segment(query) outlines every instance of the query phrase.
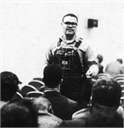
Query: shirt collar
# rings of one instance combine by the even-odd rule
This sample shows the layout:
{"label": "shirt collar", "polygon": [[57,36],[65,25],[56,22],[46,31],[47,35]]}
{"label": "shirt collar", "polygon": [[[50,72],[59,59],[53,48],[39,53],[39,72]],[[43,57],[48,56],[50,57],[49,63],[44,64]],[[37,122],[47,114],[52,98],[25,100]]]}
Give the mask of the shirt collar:
{"label": "shirt collar", "polygon": [[49,92],[53,91],[60,92],[58,88],[47,88],[49,87],[45,88],[44,92]]}
{"label": "shirt collar", "polygon": [[65,36],[62,36],[62,41],[68,44],[70,44],[78,40],[78,38],[76,34],[72,39],[73,40],[67,40],[63,37]]}

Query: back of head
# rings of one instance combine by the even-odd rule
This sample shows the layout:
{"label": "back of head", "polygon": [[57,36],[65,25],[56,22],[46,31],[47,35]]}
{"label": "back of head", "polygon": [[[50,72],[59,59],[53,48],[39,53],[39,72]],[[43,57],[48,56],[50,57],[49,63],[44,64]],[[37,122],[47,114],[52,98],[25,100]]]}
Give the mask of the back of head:
{"label": "back of head", "polygon": [[23,100],[25,99],[21,100],[17,102],[9,103],[3,106],[1,110],[1,126],[4,127],[37,127],[38,125],[38,117],[36,109],[34,108],[32,103],[30,102],[32,101],[27,100]]}
{"label": "back of head", "polygon": [[44,68],[43,75],[43,81],[45,84],[46,85],[51,88],[53,88],[57,86],[58,86],[59,82],[60,83],[62,76],[62,68],[58,65],[54,64],[50,64],[52,65],[49,65]]}
{"label": "back of head", "polygon": [[98,54],[97,57],[99,63],[101,63],[103,60],[103,56],[100,54]]}
{"label": "back of head", "polygon": [[121,59],[117,59],[117,61],[121,64],[123,64],[123,60]]}
{"label": "back of head", "polygon": [[14,73],[6,71],[5,71],[1,73],[0,72],[1,84],[1,100],[4,101],[9,101],[15,94],[18,88],[18,84],[20,83],[18,78],[17,75],[14,74]]}
{"label": "back of head", "polygon": [[38,111],[39,113],[42,112],[48,112],[53,114],[52,104],[51,104],[49,100],[41,96],[39,97],[34,99],[33,102],[33,103],[35,107]]}
{"label": "back of head", "polygon": [[114,80],[110,78],[104,78],[102,79],[98,79],[95,83],[92,88],[92,107],[95,103],[97,104],[108,107],[111,107],[118,108],[118,107],[120,103],[121,92],[121,88],[119,84]]}

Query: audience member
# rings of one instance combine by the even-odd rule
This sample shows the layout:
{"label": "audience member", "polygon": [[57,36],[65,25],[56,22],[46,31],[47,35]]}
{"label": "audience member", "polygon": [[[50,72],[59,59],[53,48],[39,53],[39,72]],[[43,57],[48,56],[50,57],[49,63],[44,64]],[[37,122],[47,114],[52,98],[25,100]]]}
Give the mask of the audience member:
{"label": "audience member", "polygon": [[98,109],[87,117],[81,118],[82,119],[67,120],[63,120],[59,127],[123,127],[123,119],[121,115],[117,112],[113,110],[108,109],[103,111],[102,109],[102,111]]}
{"label": "audience member", "polygon": [[15,102],[11,103],[13,102],[7,104],[2,107],[1,112],[1,127],[38,127],[38,115],[37,111],[30,100],[23,100],[25,99]]}
{"label": "audience member", "polygon": [[49,100],[41,96],[37,98],[35,98],[33,99],[33,103],[35,107],[38,111],[39,112],[48,112],[52,114],[54,114],[53,110],[52,105]]}
{"label": "audience member", "polygon": [[55,64],[50,64],[52,65],[49,65],[44,68],[43,75],[43,81],[45,84],[45,88],[43,97],[44,96],[46,98],[52,103],[54,114],[55,115],[60,118],[63,119],[67,119],[65,120],[71,119],[72,115],[75,111],[79,110],[79,106],[77,102],[67,98],[64,96],[60,94],[59,86],[62,76],[62,71],[61,67]]}
{"label": "audience member", "polygon": [[103,73],[103,65],[101,64],[103,60],[103,56],[100,54],[98,54],[97,57],[98,64],[99,70],[98,74],[101,73]]}
{"label": "audience member", "polygon": [[[55,43],[53,43],[51,47],[49,49],[46,55],[46,63],[47,65],[52,64],[56,64],[60,65],[63,71],[63,76],[62,74],[63,80],[60,84],[60,93],[65,96],[73,100],[78,102],[82,107],[86,106],[87,103],[89,99],[90,98],[84,95],[86,95],[90,92],[85,92],[91,88],[89,86],[85,86],[85,83],[88,82],[89,79],[86,78],[89,77],[96,76],[98,72],[98,66],[96,61],[96,57],[93,50],[92,46],[84,39],[78,36],[77,32],[78,24],[78,16],[72,13],[67,13],[69,14],[65,14],[62,18],[61,25],[62,25],[63,33],[61,37],[57,39]],[[84,92],[84,87],[86,88]]]}
{"label": "audience member", "polygon": [[[83,109],[78,111],[73,114],[72,118],[74,119],[81,118],[85,118],[89,116],[91,114],[98,110],[103,111],[108,109],[109,110],[119,111],[118,110],[120,104],[121,90],[121,89],[120,85],[114,80],[110,78],[104,78],[106,79],[102,78],[104,79],[98,79],[95,83],[92,88],[92,95],[91,99],[90,108]],[[123,114],[123,112],[120,113]]]}
{"label": "audience member", "polygon": [[123,127],[123,119],[120,114],[119,114],[115,111],[109,111],[107,110],[106,112],[100,111],[98,111],[90,115],[87,119],[85,123],[85,127]]}
{"label": "audience member", "polygon": [[11,72],[8,71],[4,71],[0,73],[1,83],[0,82],[1,86],[1,100],[3,101],[7,101],[5,102],[9,101],[13,98],[16,93],[18,89],[18,84],[20,84],[21,83],[18,78],[17,75]]}
{"label": "audience member", "polygon": [[38,120],[39,128],[54,128],[60,125],[62,121],[62,120],[54,115],[53,115],[54,113],[52,107],[52,105],[48,99],[41,97],[39,97],[35,99],[34,98],[33,103],[35,107],[38,111]]}
{"label": "audience member", "polygon": [[124,69],[122,63],[120,62],[123,62],[119,60],[121,59],[118,59],[114,62],[112,62],[108,64],[107,65],[105,69],[105,72],[109,74],[114,77],[115,76],[119,74],[124,74]]}
{"label": "audience member", "polygon": [[123,64],[123,60],[121,59],[117,59],[118,62],[122,64]]}

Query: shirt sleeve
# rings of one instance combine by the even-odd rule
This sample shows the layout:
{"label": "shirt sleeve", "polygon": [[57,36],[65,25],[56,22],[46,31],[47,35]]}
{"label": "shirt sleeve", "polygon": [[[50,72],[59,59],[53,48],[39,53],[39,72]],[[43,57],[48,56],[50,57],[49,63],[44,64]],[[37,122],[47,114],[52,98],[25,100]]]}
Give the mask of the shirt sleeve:
{"label": "shirt sleeve", "polygon": [[90,65],[97,64],[97,61],[96,56],[93,50],[93,49],[88,43],[82,42],[79,48],[82,50],[80,51],[83,51],[85,55],[85,58],[81,58],[86,60],[84,61],[88,61],[86,62]]}
{"label": "shirt sleeve", "polygon": [[96,56],[91,46],[88,46],[86,50],[86,57],[88,61],[90,64],[90,65],[97,64]]}
{"label": "shirt sleeve", "polygon": [[57,47],[56,48],[56,43],[53,43],[47,51],[46,56],[46,64],[48,65],[54,63],[54,53]]}

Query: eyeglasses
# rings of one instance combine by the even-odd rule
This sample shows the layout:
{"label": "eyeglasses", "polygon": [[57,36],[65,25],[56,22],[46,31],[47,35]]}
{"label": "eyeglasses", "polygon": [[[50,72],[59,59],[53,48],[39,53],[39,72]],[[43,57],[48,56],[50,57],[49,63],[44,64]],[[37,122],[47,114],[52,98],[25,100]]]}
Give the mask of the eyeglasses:
{"label": "eyeglasses", "polygon": [[78,26],[77,25],[77,23],[73,22],[64,22],[64,24],[68,25],[72,25],[74,27]]}

